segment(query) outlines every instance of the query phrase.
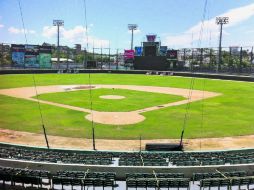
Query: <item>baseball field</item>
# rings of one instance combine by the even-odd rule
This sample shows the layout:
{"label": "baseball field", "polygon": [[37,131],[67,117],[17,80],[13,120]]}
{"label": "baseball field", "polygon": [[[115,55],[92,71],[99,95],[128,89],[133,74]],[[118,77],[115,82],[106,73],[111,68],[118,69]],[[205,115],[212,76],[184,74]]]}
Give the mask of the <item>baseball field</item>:
{"label": "baseball field", "polygon": [[[33,75],[25,74],[23,75],[0,75],[0,129],[36,133],[42,133],[41,118],[39,110],[40,105],[43,120],[48,135],[79,138],[91,138],[92,120],[95,130],[97,139],[123,139],[127,140],[138,139],[140,135],[145,139],[174,139],[179,138],[186,115],[185,139],[228,137],[250,135],[254,135],[254,83],[196,78],[195,79],[183,77],[148,75],[114,74],[91,74],[89,79],[89,74],[37,74]],[[189,101],[189,109],[185,108]],[[40,103],[37,102],[37,97]]]}

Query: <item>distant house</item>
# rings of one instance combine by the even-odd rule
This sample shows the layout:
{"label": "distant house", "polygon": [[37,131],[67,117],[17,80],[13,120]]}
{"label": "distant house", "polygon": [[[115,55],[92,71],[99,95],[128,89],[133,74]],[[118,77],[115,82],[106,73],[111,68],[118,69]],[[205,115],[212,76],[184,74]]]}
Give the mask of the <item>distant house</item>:
{"label": "distant house", "polygon": [[45,42],[41,45],[44,46],[51,46],[53,45]]}

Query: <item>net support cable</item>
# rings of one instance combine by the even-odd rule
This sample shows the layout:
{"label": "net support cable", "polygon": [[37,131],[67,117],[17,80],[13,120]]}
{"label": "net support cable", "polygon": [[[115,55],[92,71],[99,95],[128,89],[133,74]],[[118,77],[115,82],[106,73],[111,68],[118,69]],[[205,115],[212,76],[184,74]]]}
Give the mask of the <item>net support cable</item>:
{"label": "net support cable", "polygon": [[[36,98],[37,102],[40,115],[41,124],[43,131],[44,136],[48,150],[50,148],[48,140],[45,126],[43,117],[42,112],[42,111],[39,99],[38,98],[38,92],[35,79],[34,74],[33,72],[32,76],[34,85],[35,92],[36,94]],[[26,32],[25,21],[24,23],[23,13],[22,9],[21,2],[22,1],[18,0],[18,2],[20,14],[21,19],[22,23],[23,30],[26,44],[28,44],[27,36]]]}
{"label": "net support cable", "polygon": [[[205,96],[205,92],[206,80],[207,79],[203,78],[202,90],[202,94],[201,111],[201,126],[200,124],[201,131],[201,135],[203,138],[204,128],[204,114],[205,108],[204,110],[205,105],[205,101],[204,100]],[[206,13],[207,12],[207,20],[210,20],[210,12],[209,8],[210,4],[208,4],[207,0],[205,1],[207,9],[205,9],[206,11],[203,11]],[[209,46],[211,49],[211,28],[210,30],[208,26],[207,35],[209,35]],[[202,140],[200,137],[200,151],[202,147]],[[205,14],[202,16],[205,17]],[[203,68],[202,66],[201,70]]]}
{"label": "net support cable", "polygon": [[[91,78],[91,74],[89,70],[88,74],[89,90],[89,96],[91,115],[91,120],[92,136],[92,140],[93,150],[96,150],[95,139],[95,131],[93,117],[93,102],[92,93]],[[86,51],[84,51],[85,54],[84,65],[87,65],[87,60],[88,44],[88,34],[87,17],[87,11],[86,0],[83,0],[84,12],[84,21],[85,29],[86,45]]]}
{"label": "net support cable", "polygon": [[[185,108],[185,112],[183,124],[182,129],[180,143],[181,148],[183,145],[183,140],[184,132],[186,128],[188,119],[189,119],[189,114],[191,102],[192,95],[193,89],[195,82],[195,78],[194,75],[191,79],[190,84],[188,97],[188,101]],[[201,45],[203,33],[204,23],[207,10],[207,4],[208,0],[205,0],[205,2],[204,6],[202,19],[201,26],[199,33],[199,37],[198,46],[200,47]],[[193,67],[192,69],[191,67],[191,72],[194,73]],[[203,97],[204,95],[204,89],[203,91]]]}

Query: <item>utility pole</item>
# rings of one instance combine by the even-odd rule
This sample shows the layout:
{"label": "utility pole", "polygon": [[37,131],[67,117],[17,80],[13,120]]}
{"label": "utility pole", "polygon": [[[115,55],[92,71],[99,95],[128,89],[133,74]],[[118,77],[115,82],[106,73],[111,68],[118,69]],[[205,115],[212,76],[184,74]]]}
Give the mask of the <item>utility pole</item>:
{"label": "utility pole", "polygon": [[133,36],[134,30],[137,30],[138,26],[137,24],[128,24],[128,29],[131,30],[131,50],[133,50]]}
{"label": "utility pole", "polygon": [[217,68],[217,72],[219,72],[222,62],[222,56],[221,52],[222,46],[221,48],[222,36],[222,29],[224,24],[228,24],[229,20],[229,17],[216,17],[216,24],[219,25],[220,25],[220,32],[219,45],[218,60]]}
{"label": "utility pole", "polygon": [[53,26],[57,26],[57,64],[59,69],[60,65],[60,50],[59,43],[60,31],[59,30],[60,26],[64,26],[64,21],[62,20],[53,20]]}

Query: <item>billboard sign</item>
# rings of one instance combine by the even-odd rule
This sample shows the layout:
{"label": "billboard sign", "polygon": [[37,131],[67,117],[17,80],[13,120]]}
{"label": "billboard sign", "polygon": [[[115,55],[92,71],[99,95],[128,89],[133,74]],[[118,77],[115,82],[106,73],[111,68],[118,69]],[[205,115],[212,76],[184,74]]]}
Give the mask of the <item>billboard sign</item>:
{"label": "billboard sign", "polygon": [[24,45],[12,44],[11,45],[11,50],[12,64],[15,66],[19,67],[23,67],[24,65],[25,50],[25,46]]}
{"label": "billboard sign", "polygon": [[166,56],[167,54],[167,46],[160,46],[160,56]]}
{"label": "billboard sign", "polygon": [[38,57],[39,64],[40,68],[51,68],[51,54],[45,53],[40,53]]}
{"label": "billboard sign", "polygon": [[143,49],[141,48],[143,47],[135,47],[135,56],[142,56]]}
{"label": "billboard sign", "polygon": [[125,60],[130,59],[134,59],[134,50],[124,50],[124,58]]}
{"label": "billboard sign", "polygon": [[167,53],[167,59],[172,60],[177,60],[177,50],[168,50]]}
{"label": "billboard sign", "polygon": [[39,50],[39,46],[37,45],[25,45],[25,67],[37,67],[38,69],[39,65],[37,58]]}
{"label": "billboard sign", "polygon": [[148,42],[155,42],[156,38],[156,35],[154,34],[148,34],[150,35],[146,35],[147,41]]}
{"label": "billboard sign", "polygon": [[39,67],[42,68],[51,68],[51,60],[52,54],[51,56],[52,51],[52,47],[50,46],[40,46],[39,49],[39,57],[38,55]]}

